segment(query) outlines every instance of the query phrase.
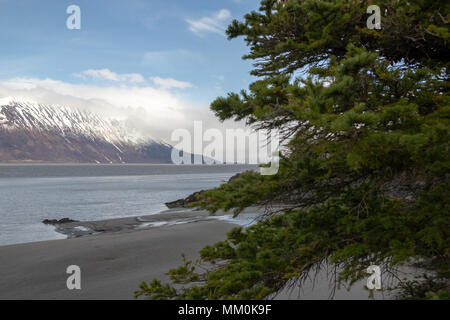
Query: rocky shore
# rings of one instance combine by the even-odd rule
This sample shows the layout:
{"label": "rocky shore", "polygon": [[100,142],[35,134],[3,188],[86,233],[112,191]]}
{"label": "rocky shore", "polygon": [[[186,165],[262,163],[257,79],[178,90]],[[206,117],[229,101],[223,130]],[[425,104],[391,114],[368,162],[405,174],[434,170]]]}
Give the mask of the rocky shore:
{"label": "rocky shore", "polygon": [[[189,205],[196,202],[200,200],[202,195],[205,193],[205,190],[201,190],[192,194],[185,198],[180,199],[170,202],[165,203],[165,204],[169,209],[178,208],[185,208]],[[229,183],[233,180],[237,178],[244,173],[248,172],[249,171],[244,171],[246,172],[236,174],[229,179],[227,183]]]}
{"label": "rocky shore", "polygon": [[196,210],[180,208],[175,208],[164,211],[160,213],[146,216],[120,218],[97,221],[73,221],[69,219],[70,221],[62,223],[55,223],[55,231],[63,234],[70,238],[75,238],[103,234],[112,233],[129,232],[139,230],[143,230],[166,226],[173,226],[192,223],[216,220],[224,221],[232,224],[245,226],[250,225],[255,222],[259,214],[258,208],[250,208],[246,210],[237,218],[233,218],[232,213],[219,212],[212,217],[208,211],[202,210]]}

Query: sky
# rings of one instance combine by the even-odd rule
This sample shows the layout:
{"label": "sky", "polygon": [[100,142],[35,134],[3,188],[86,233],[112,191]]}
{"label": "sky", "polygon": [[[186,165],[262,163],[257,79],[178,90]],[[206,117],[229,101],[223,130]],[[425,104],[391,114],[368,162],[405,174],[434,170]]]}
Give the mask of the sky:
{"label": "sky", "polygon": [[[26,0],[0,0],[0,98],[9,97],[50,104],[64,105],[86,109],[104,116],[124,120],[130,128],[140,133],[168,141],[172,130],[179,128],[192,128],[194,119],[204,121],[206,127],[240,127],[244,124],[218,123],[208,106],[216,97],[246,89],[254,79],[249,74],[251,63],[240,58],[249,51],[242,39],[227,40],[224,30],[233,19],[242,20],[243,15],[258,8],[260,0],[167,0],[163,1],[147,0],[48,0],[44,1]],[[80,29],[67,29],[66,22],[72,12],[66,12],[69,5],[77,5],[80,9]]]}

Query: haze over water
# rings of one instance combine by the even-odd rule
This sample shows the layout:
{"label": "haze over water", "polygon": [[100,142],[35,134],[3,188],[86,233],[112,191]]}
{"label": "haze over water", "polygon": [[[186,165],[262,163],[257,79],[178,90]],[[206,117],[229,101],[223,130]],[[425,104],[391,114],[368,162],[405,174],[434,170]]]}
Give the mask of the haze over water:
{"label": "haze over water", "polygon": [[192,166],[154,165],[27,165],[5,164],[0,166],[0,245],[40,241],[65,238],[66,237],[54,231],[54,227],[44,225],[41,220],[67,218],[85,221],[147,215],[156,213],[166,209],[164,203],[185,197],[197,191],[216,187],[225,182],[236,173],[251,169],[257,170],[257,166],[239,165]]}

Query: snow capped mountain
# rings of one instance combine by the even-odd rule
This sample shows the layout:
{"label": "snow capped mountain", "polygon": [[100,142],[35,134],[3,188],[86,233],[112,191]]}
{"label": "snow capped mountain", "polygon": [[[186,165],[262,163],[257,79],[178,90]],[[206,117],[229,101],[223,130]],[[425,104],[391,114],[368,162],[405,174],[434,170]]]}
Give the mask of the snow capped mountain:
{"label": "snow capped mountain", "polygon": [[101,139],[113,143],[142,143],[144,142],[128,134],[124,126],[118,120],[104,120],[94,114],[61,106],[49,106],[28,102],[19,102],[12,100],[7,104],[2,105],[0,100],[0,122],[6,129],[18,129],[16,128],[35,130],[58,132],[63,136],[70,135],[83,135],[95,139]]}
{"label": "snow capped mountain", "polygon": [[171,146],[148,139],[139,138],[130,134],[126,128],[120,121],[103,119],[95,114],[62,106],[50,106],[29,102],[19,101],[9,98],[2,98],[0,102],[0,161],[39,161],[62,162],[89,162],[112,163],[132,162],[169,163],[170,159]]}

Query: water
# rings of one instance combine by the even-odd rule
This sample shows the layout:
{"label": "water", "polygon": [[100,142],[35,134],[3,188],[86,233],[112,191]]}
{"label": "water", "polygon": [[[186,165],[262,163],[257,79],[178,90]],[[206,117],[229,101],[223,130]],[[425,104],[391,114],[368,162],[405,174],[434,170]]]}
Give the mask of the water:
{"label": "water", "polygon": [[88,221],[154,214],[166,209],[164,203],[185,197],[196,191],[216,187],[228,180],[233,174],[256,168],[255,166],[236,165],[228,166],[184,166],[162,165],[0,165],[0,245],[59,239],[66,237],[55,232],[53,226],[46,226],[41,221],[45,219],[59,219],[67,217],[76,220]]}

